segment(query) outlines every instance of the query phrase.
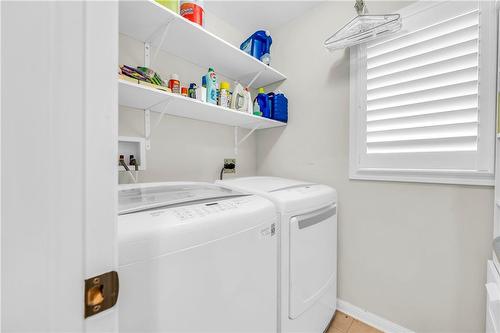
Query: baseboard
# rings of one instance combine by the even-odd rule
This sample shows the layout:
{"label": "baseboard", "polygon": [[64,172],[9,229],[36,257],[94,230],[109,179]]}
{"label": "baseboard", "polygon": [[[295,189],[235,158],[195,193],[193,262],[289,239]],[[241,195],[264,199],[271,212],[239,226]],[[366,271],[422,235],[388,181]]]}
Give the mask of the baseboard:
{"label": "baseboard", "polygon": [[337,310],[338,310],[371,326],[386,333],[416,333],[412,331],[388,320],[378,316],[363,309],[357,307],[345,301],[338,299],[337,302]]}

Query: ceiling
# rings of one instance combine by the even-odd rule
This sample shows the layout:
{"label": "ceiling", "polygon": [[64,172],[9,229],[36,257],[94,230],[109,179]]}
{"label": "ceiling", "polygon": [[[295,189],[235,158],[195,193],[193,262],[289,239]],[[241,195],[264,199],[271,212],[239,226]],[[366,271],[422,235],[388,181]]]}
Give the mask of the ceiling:
{"label": "ceiling", "polygon": [[245,34],[251,34],[257,30],[267,30],[271,31],[287,23],[321,2],[319,1],[304,0],[300,1],[257,1],[239,0],[227,1],[210,0],[205,2],[205,9],[233,26],[237,29]]}

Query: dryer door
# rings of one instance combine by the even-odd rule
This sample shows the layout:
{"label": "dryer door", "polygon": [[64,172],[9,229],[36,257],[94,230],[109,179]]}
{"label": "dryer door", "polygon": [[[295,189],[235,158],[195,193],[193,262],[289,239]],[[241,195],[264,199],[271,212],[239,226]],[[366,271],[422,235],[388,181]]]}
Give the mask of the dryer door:
{"label": "dryer door", "polygon": [[290,222],[290,289],[289,315],[292,320],[298,317],[318,300],[331,287],[335,287],[336,275],[337,229],[337,212],[336,205],[331,205],[304,215],[292,217]]}

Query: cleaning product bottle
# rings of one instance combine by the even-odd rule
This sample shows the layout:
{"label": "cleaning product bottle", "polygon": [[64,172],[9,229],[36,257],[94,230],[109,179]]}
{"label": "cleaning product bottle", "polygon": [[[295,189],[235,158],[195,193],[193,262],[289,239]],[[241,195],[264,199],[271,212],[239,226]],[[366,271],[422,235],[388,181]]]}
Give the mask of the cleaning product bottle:
{"label": "cleaning product bottle", "polygon": [[269,100],[269,105],[271,118],[274,119],[274,108],[275,94],[274,92],[270,92],[268,93],[267,93]]}
{"label": "cleaning product bottle", "polygon": [[206,75],[205,75],[203,76],[202,77],[202,81],[201,86],[196,88],[196,99],[201,101],[206,102],[207,101],[206,84]]}
{"label": "cleaning product bottle", "polygon": [[258,104],[257,96],[253,101],[253,115],[258,116],[262,116],[262,111],[261,113],[259,102]]}
{"label": "cleaning product bottle", "polygon": [[244,90],[244,93],[247,106],[246,111],[249,114],[253,114],[253,106],[252,101],[251,94],[247,86]]}
{"label": "cleaning product bottle", "polygon": [[195,99],[197,98],[196,95],[197,86],[196,83],[190,83],[190,85],[188,91],[188,96],[191,98]]}
{"label": "cleaning product bottle", "polygon": [[181,95],[185,97],[188,97],[188,88],[186,87],[182,87],[181,90]]}
{"label": "cleaning product bottle", "polygon": [[203,0],[180,0],[180,15],[190,21],[199,24],[200,26],[204,26],[204,7]]}
{"label": "cleaning product bottle", "polygon": [[262,116],[267,118],[271,118],[271,115],[269,101],[269,96],[265,93],[264,88],[259,88],[257,97],[255,98],[254,107],[254,115],[255,113],[255,103],[257,103],[259,110],[262,114]]}
{"label": "cleaning product bottle", "polygon": [[216,74],[213,68],[209,68],[206,78],[207,99],[207,102],[213,104],[217,104],[217,83]]}
{"label": "cleaning product bottle", "polygon": [[218,103],[221,106],[225,107],[229,107],[228,102],[229,101],[230,85],[228,82],[224,82],[224,81],[220,83],[220,87]]}
{"label": "cleaning product bottle", "polygon": [[240,45],[240,49],[252,56],[260,60],[269,66],[271,60],[270,53],[270,48],[272,43],[272,39],[269,32],[270,31],[258,30]]}
{"label": "cleaning product bottle", "polygon": [[173,74],[172,73],[171,78],[168,83],[168,88],[170,88],[174,94],[175,93],[179,94],[181,93],[181,89],[180,84],[179,77],[177,74]]}

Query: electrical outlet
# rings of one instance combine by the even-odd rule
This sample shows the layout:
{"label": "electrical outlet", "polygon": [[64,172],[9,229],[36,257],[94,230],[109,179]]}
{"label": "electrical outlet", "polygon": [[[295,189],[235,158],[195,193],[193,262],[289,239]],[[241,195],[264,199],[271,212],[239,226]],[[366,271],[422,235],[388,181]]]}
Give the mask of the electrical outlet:
{"label": "electrical outlet", "polygon": [[232,174],[236,173],[236,159],[224,159],[224,174]]}

